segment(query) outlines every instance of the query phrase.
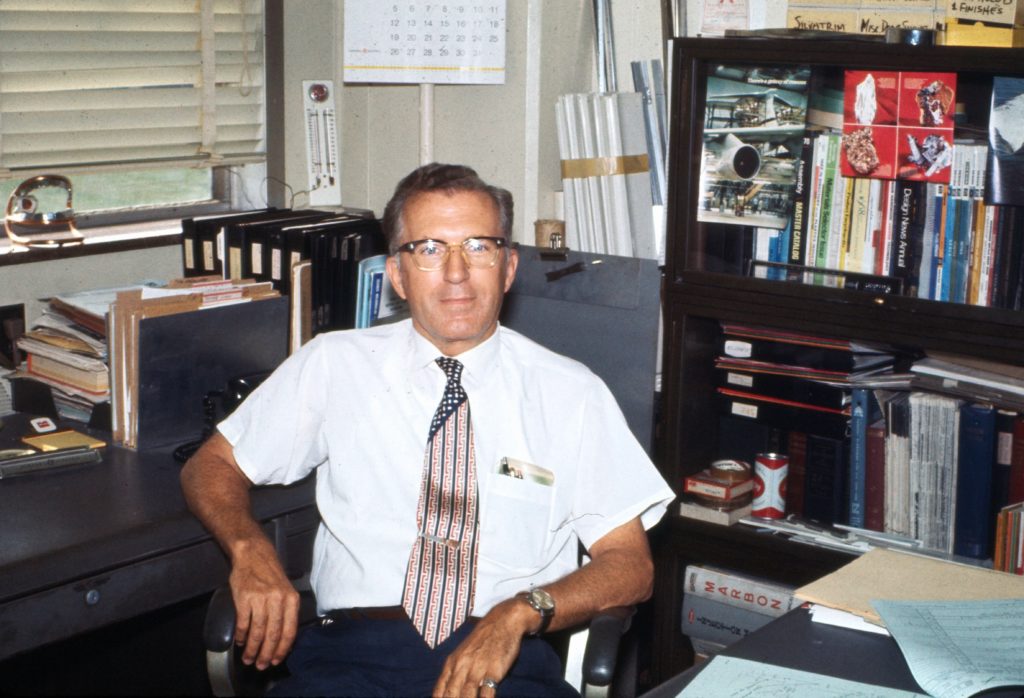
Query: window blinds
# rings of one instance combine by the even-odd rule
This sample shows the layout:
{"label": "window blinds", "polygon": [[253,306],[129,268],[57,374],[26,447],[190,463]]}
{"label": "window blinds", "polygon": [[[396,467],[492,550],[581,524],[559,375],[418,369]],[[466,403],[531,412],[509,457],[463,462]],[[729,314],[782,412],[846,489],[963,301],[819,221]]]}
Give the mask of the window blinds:
{"label": "window blinds", "polygon": [[0,0],[0,175],[44,170],[68,172],[184,163],[209,166],[262,160],[264,155],[263,0]]}

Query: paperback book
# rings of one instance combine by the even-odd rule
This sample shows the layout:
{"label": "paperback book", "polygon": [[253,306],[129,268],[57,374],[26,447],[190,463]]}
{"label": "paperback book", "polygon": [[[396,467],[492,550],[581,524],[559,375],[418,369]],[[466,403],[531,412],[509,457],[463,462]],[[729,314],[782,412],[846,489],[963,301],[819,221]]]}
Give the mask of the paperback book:
{"label": "paperback book", "polygon": [[810,69],[802,66],[778,67],[720,65],[707,78],[700,199],[697,215],[699,221],[777,229],[785,228],[790,219],[802,150],[807,110],[807,91]]}
{"label": "paperback book", "polygon": [[888,179],[905,179],[949,183],[953,154],[953,112],[956,96],[956,73],[918,73],[887,71],[849,70],[845,73],[842,176]]}

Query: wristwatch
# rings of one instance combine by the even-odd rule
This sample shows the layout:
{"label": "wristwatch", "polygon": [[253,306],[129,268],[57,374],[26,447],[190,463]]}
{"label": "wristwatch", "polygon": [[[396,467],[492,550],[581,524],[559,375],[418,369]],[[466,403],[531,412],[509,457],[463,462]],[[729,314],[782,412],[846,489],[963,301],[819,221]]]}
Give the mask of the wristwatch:
{"label": "wristwatch", "polygon": [[548,592],[541,588],[537,587],[528,591],[520,592],[517,596],[525,601],[535,610],[541,615],[541,625],[536,631],[529,634],[531,636],[536,636],[540,635],[546,631],[555,612],[555,604],[554,600]]}

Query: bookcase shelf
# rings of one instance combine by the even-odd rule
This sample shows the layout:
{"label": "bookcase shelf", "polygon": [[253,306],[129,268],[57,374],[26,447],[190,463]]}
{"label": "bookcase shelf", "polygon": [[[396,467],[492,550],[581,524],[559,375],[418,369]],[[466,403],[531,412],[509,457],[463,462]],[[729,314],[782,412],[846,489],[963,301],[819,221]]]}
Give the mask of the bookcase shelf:
{"label": "bookcase shelf", "polygon": [[[1024,62],[1017,51],[974,47],[919,47],[861,40],[681,39],[673,41],[669,170],[669,198],[664,297],[665,319],[663,384],[664,422],[660,453],[663,474],[679,494],[685,477],[706,468],[719,455],[715,363],[723,322],[756,325],[816,335],[887,344],[909,355],[938,350],[1017,365],[1024,364],[1024,313],[1014,310],[937,301],[901,295],[811,285],[750,276],[740,263],[723,263],[708,252],[716,235],[733,226],[698,221],[704,138],[703,131],[708,75],[717,66],[809,66],[812,71],[842,74],[845,69],[957,73],[957,101],[965,104],[967,124],[957,124],[957,132],[982,138],[986,132],[994,76],[1024,77]],[[684,571],[687,564],[715,564],[793,584],[803,584],[846,564],[852,555],[792,542],[739,525],[724,527],[671,515],[653,537],[656,568],[653,684],[661,683],[688,666],[693,658],[680,627]]]}

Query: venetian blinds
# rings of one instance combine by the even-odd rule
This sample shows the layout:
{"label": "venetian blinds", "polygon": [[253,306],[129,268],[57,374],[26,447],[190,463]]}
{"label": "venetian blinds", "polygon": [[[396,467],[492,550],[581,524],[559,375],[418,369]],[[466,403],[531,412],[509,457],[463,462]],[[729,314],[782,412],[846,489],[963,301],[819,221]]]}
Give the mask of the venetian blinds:
{"label": "venetian blinds", "polygon": [[0,0],[0,177],[11,172],[74,171],[177,164],[216,165],[262,160],[264,155],[263,0]]}

